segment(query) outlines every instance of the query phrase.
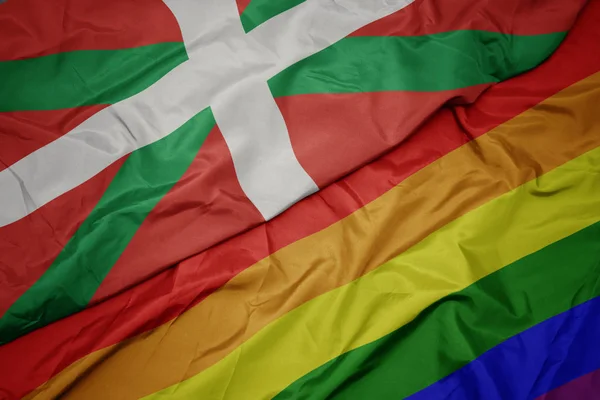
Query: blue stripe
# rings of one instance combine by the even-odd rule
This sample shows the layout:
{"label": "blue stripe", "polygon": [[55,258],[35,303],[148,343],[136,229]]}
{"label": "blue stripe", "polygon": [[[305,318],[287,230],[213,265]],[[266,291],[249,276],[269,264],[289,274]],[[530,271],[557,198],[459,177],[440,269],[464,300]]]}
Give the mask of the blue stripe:
{"label": "blue stripe", "polygon": [[458,399],[515,400],[535,398],[570,381],[600,368],[600,298],[596,298],[543,322],[505,341],[454,373],[409,397],[410,400]]}

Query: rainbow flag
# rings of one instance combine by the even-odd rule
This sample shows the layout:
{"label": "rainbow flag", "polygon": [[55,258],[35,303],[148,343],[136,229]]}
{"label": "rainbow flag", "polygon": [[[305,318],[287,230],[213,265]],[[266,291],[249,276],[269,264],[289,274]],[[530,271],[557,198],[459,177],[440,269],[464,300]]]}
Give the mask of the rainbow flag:
{"label": "rainbow flag", "polygon": [[600,399],[600,157],[600,0],[0,0],[0,399],[202,399],[412,399],[570,400]]}

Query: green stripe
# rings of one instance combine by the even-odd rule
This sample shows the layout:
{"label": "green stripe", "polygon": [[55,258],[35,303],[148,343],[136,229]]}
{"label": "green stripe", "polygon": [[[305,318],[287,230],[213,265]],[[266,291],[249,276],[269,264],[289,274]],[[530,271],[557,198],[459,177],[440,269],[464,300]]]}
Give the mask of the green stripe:
{"label": "green stripe", "polygon": [[246,33],[250,31],[267,20],[275,16],[304,2],[306,0],[252,0],[240,16],[243,27]]}
{"label": "green stripe", "polygon": [[172,69],[187,59],[184,43],[161,43],[136,48],[117,50],[86,50],[61,53],[29,59],[0,62],[0,77],[2,77],[0,103],[0,111],[50,110],[97,104],[113,104],[137,93],[150,86]]}
{"label": "green stripe", "polygon": [[406,91],[442,91],[501,81],[535,67],[550,55],[565,37],[565,32],[530,36],[511,35],[492,32],[463,30],[415,37],[349,37],[320,52],[293,65],[269,80],[269,85],[274,97],[318,93],[351,93],[401,90]]}
{"label": "green stripe", "polygon": [[276,399],[321,399],[330,398],[365,399],[399,399],[410,395],[451,374],[488,350],[509,338],[541,322],[588,300],[600,295],[600,223],[597,223],[522,259],[484,278],[465,289],[442,299],[424,310],[415,320],[389,335],[334,359],[295,382],[278,395]]}
{"label": "green stripe", "polygon": [[8,342],[33,330],[81,310],[86,307],[97,289],[118,259],[148,214],[181,177],[191,164],[208,134],[215,124],[212,112],[207,108],[167,137],[132,153],[121,168],[96,206],[42,277],[23,294],[0,319],[0,344]]}

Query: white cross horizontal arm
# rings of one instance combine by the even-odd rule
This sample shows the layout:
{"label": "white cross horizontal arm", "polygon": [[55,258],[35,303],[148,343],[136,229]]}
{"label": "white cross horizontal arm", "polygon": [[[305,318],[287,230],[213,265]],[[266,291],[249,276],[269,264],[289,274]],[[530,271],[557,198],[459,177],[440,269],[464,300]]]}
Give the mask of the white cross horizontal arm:
{"label": "white cross horizontal arm", "polygon": [[163,138],[178,128],[196,114],[218,100],[218,96],[247,85],[246,81],[265,81],[292,64],[329,46],[360,27],[406,6],[414,0],[309,0],[267,21],[244,36],[233,0],[168,0],[167,4],[173,11],[180,24],[190,59],[172,70],[156,83],[145,90],[99,112],[60,138],[30,154],[0,173],[0,227],[20,219],[52,200],[86,181],[126,154]]}

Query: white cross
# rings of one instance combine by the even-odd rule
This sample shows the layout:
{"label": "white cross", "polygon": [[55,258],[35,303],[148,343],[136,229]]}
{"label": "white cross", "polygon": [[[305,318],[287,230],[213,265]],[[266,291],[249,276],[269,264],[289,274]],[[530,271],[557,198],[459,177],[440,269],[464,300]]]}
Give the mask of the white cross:
{"label": "white cross", "polygon": [[291,65],[327,47],[363,26],[403,8],[415,0],[309,0],[263,23],[247,34],[243,30],[234,0],[165,0],[180,25],[189,60],[179,65],[150,87],[138,94],[102,110],[62,137],[30,154],[0,173],[0,227],[25,217],[36,209],[86,181],[126,154],[158,140],[174,131],[203,109],[210,106],[231,153],[238,178],[245,193],[267,220],[276,215],[303,197],[317,190],[317,186],[300,165],[293,152],[286,126],[267,85],[267,80]]}

